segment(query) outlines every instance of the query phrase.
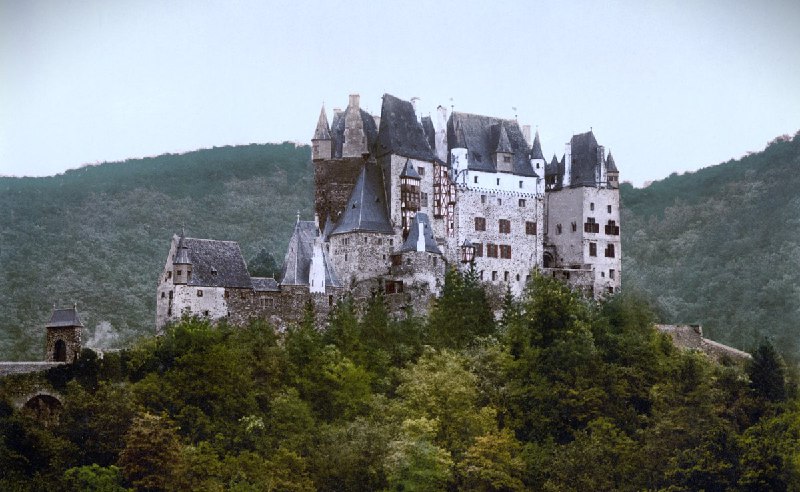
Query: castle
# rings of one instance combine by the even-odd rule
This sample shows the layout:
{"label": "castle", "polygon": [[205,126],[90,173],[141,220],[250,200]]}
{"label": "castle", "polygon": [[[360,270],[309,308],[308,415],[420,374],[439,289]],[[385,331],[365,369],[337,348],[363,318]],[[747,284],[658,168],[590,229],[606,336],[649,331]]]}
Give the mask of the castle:
{"label": "castle", "polygon": [[619,174],[613,158],[597,141],[592,131],[572,136],[560,161],[555,155],[548,163],[543,155],[538,130],[531,141],[530,127],[513,120],[452,111],[440,106],[434,118],[420,116],[413,103],[385,93],[379,117],[362,110],[359,95],[351,95],[346,110],[334,109],[331,125],[323,105],[312,139],[312,157],[315,173],[315,221],[297,221],[284,260],[280,279],[251,277],[236,242],[174,236],[157,288],[157,329],[187,313],[241,324],[254,317],[267,319],[280,327],[301,318],[304,306],[311,302],[321,319],[345,292],[360,300],[380,289],[393,309],[411,307],[422,313],[441,291],[446,268],[473,269],[490,291],[521,293],[533,269],[561,279],[590,296],[599,297],[619,290],[621,281]]}

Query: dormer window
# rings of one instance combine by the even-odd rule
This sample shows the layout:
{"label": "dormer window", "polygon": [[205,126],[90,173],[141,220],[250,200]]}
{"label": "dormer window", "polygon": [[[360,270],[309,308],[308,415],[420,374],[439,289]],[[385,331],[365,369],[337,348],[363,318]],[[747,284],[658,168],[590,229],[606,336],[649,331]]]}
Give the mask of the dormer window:
{"label": "dormer window", "polygon": [[506,163],[511,163],[511,156],[509,155],[503,155],[503,162]]}
{"label": "dormer window", "polygon": [[212,275],[215,276],[216,276],[218,272],[217,269],[212,267],[211,272]]}

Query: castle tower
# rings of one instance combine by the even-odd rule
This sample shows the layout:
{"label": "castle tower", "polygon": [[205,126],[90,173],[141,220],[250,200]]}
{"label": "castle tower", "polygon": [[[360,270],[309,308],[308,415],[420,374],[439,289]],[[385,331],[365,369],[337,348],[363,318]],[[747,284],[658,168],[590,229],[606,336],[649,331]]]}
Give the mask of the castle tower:
{"label": "castle tower", "polygon": [[325,110],[324,104],[323,104],[315,131],[312,140],[312,160],[329,159],[332,157],[332,137]]}
{"label": "castle tower", "polygon": [[62,309],[57,309],[55,305],[50,319],[46,326],[46,336],[45,361],[50,362],[73,362],[79,358],[81,347],[81,334],[83,326],[78,317],[76,304],[72,308]]}
{"label": "castle tower", "polygon": [[185,285],[191,280],[192,270],[192,265],[189,257],[188,250],[185,244],[185,239],[183,231],[178,243],[174,259],[173,260],[173,283],[176,285]]}
{"label": "castle tower", "polygon": [[368,151],[367,139],[360,107],[360,96],[357,94],[350,94],[348,107],[345,113],[344,127],[344,140],[342,150],[342,157],[360,157]]}

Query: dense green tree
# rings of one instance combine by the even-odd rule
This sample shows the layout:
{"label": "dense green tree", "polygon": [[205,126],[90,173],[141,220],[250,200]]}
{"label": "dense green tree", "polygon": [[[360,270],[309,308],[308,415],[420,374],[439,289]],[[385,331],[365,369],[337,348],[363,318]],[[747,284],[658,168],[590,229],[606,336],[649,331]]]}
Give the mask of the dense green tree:
{"label": "dense green tree", "polygon": [[129,490],[122,485],[122,474],[120,469],[116,466],[102,467],[96,464],[71,468],[65,471],[63,483],[64,489],[68,491],[81,492],[124,492]]}
{"label": "dense green tree", "polygon": [[783,401],[787,398],[786,379],[786,373],[785,366],[781,357],[770,342],[764,340],[754,352],[747,369],[751,382],[751,387],[757,396],[771,402],[779,402]]}
{"label": "dense green tree", "polygon": [[461,348],[469,344],[477,337],[493,334],[495,330],[494,317],[485,292],[481,285],[476,273],[473,269],[463,272],[454,268],[447,268],[445,275],[445,280],[441,295],[437,300],[428,318],[428,328],[429,338],[436,347]]}
{"label": "dense green tree", "polygon": [[522,445],[509,430],[495,431],[476,437],[473,443],[466,451],[462,459],[457,465],[458,482],[460,490],[465,490],[486,492],[493,491],[521,491],[527,489],[522,481],[524,474],[524,464],[521,458]]}
{"label": "dense green tree", "polygon": [[134,418],[132,425],[125,437],[125,446],[119,457],[118,465],[122,470],[125,480],[139,490],[153,491],[170,490],[174,488],[183,464],[181,460],[182,454],[182,448],[175,428],[167,419],[148,413],[144,413]]}

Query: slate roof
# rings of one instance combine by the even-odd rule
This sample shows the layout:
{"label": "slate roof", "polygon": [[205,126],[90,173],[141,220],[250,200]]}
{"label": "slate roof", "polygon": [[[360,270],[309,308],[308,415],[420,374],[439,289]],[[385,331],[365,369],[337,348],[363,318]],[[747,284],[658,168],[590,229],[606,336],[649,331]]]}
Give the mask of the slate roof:
{"label": "slate roof", "polygon": [[559,163],[555,153],[551,161],[545,165],[545,176],[559,175]]}
{"label": "slate roof", "polygon": [[[237,242],[190,238],[182,238],[190,259],[192,267],[192,275],[187,284],[193,286],[212,287],[252,288],[251,279]],[[175,235],[174,240],[180,240]]]}
{"label": "slate roof", "polygon": [[335,225],[330,216],[328,216],[324,225],[322,232],[322,237],[323,241],[327,241],[330,235],[334,229]]}
{"label": "slate roof", "polygon": [[514,174],[525,176],[536,176],[529,159],[529,150],[523,134],[516,120],[506,120],[485,116],[466,113],[453,112],[448,120],[447,129],[448,149],[463,147],[468,148],[468,169],[477,171],[496,172],[496,168],[492,160],[492,155],[501,143],[501,135],[505,132],[510,148],[514,155],[512,160]]}
{"label": "slate roof", "polygon": [[381,170],[375,161],[371,160],[365,163],[338,224],[331,234],[333,235],[359,231],[394,234],[388,216],[385,196],[381,174]]}
{"label": "slate roof", "polygon": [[422,117],[421,122],[424,134],[430,148],[435,155],[436,143],[436,131],[430,116],[425,116],[427,117]]}
{"label": "slate roof", "polygon": [[539,159],[543,160],[545,159],[541,148],[541,144],[538,130],[536,130],[535,136],[531,151],[531,159]]}
{"label": "slate roof", "polygon": [[606,159],[607,171],[609,173],[617,173],[619,172],[616,166],[613,156],[612,157],[611,151],[609,151]]}
{"label": "slate roof", "polygon": [[592,131],[575,135],[571,138],[571,169],[570,173],[571,181],[568,186],[596,186],[598,177],[597,172],[601,163],[598,156],[598,143]]}
{"label": "slate roof", "polygon": [[433,253],[442,254],[438,247],[434,238],[433,233],[427,214],[420,212],[415,215],[409,228],[409,234],[399,251],[402,252],[416,251],[419,234],[419,229],[418,224],[422,223],[424,228],[425,250],[428,252]]}
{"label": "slate roof", "polygon": [[[315,240],[318,236],[318,229],[314,221],[298,221],[296,225],[288,247],[284,262],[283,274],[280,285],[308,285]],[[323,261],[326,273],[326,285],[333,286],[340,286],[326,253],[323,248]]]}
{"label": "slate roof", "polygon": [[83,327],[77,313],[76,307],[61,309],[54,309],[50,319],[45,328],[75,327]]}
{"label": "slate roof", "polygon": [[329,127],[324,105],[323,104],[321,111],[316,129],[312,138],[312,140],[331,140],[331,136],[330,127]]}
{"label": "slate roof", "polygon": [[[348,113],[354,109],[349,106],[346,110],[335,114],[331,126],[331,135],[333,143],[333,158],[341,158],[344,140],[345,121]],[[378,136],[378,131],[373,117],[363,109],[359,109],[362,120],[365,135],[367,138],[367,150],[372,149],[376,143]]]}
{"label": "slate roof", "polygon": [[183,232],[176,248],[176,253],[172,263],[177,264],[192,264],[188,254],[188,249],[185,244]]}
{"label": "slate roof", "polygon": [[402,100],[389,94],[384,94],[382,103],[380,128],[378,134],[377,155],[381,156],[389,153],[420,160],[433,161],[435,158],[435,154],[430,144],[423,127],[417,119],[411,102]]}
{"label": "slate roof", "polygon": [[400,175],[401,178],[406,177],[417,179],[421,179],[421,177],[410,161],[410,159],[407,159],[403,170]]}
{"label": "slate roof", "polygon": [[276,292],[280,290],[277,282],[274,278],[262,277],[251,277],[252,288],[257,292]]}

